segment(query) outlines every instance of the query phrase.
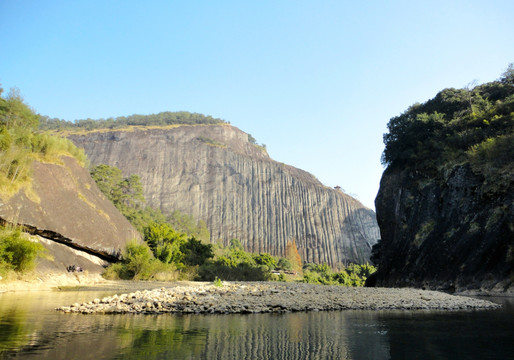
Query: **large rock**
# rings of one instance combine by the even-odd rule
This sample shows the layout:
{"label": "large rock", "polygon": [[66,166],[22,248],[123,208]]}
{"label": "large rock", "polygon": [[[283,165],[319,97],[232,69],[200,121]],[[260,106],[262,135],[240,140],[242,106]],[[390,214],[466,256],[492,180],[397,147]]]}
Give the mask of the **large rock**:
{"label": "large rock", "polygon": [[473,173],[469,165],[459,165],[431,177],[409,169],[389,168],[384,172],[376,202],[377,216],[382,238],[373,250],[373,259],[378,265],[379,269],[375,276],[376,284],[380,286],[410,286],[462,291],[507,292],[514,293],[514,192],[510,191],[502,194],[486,192],[483,178]]}
{"label": "large rock", "polygon": [[125,175],[136,174],[140,176],[148,203],[168,213],[177,210],[206,221],[213,242],[221,239],[226,244],[233,238],[240,239],[246,249],[255,252],[261,251],[284,256],[287,242],[294,238],[304,261],[309,262],[336,264],[351,262],[363,263],[369,260],[371,246],[380,238],[374,212],[343,192],[326,187],[310,174],[302,170],[271,160],[264,149],[248,141],[248,135],[235,127],[224,125],[176,126],[164,128],[133,128],[129,131],[119,130],[93,132],[68,136],[78,146],[84,148],[92,164],[107,164],[120,168]]}
{"label": "large rock", "polygon": [[90,176],[87,170],[80,166],[75,159],[68,157],[62,157],[63,165],[34,162],[32,189],[28,191],[20,191],[9,199],[4,201],[0,201],[0,219],[9,223],[20,224],[24,225],[26,231],[66,245],[75,249],[89,253],[106,260],[115,260],[119,257],[127,242],[132,239],[137,239],[141,237],[127,220],[121,215],[111,202],[103,196]]}

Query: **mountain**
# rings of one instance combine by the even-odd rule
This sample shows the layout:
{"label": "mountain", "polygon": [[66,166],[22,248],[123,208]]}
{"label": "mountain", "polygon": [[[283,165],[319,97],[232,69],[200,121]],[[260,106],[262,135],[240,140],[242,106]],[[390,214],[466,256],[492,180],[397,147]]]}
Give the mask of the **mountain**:
{"label": "mountain", "polygon": [[210,232],[212,243],[221,240],[227,245],[232,238],[239,239],[247,251],[284,255],[287,243],[294,239],[304,262],[327,263],[333,265],[350,262],[361,263],[368,261],[372,245],[378,241],[379,233],[374,212],[343,192],[325,186],[309,173],[275,161],[270,158],[264,148],[254,143],[248,134],[232,126],[223,124],[175,125],[156,127],[132,127],[124,129],[85,131],[68,134],[68,138],[84,150],[93,165],[106,164],[120,168],[126,176],[137,173],[140,177],[148,204],[169,214],[177,210],[205,221]]}
{"label": "mountain", "polygon": [[387,167],[382,177],[376,201],[377,217],[382,239],[373,249],[372,259],[378,266],[378,271],[368,283],[380,286],[408,286],[461,291],[504,293],[514,293],[514,70],[511,66],[500,80],[478,86],[472,89],[445,89],[425,103],[413,105],[404,113],[389,122],[389,133],[384,136],[386,147],[383,160]]}

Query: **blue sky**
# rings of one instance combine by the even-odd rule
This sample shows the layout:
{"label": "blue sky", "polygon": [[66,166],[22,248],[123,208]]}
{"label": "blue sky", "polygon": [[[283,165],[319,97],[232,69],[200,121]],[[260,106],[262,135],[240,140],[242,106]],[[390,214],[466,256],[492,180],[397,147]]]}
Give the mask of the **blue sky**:
{"label": "blue sky", "polygon": [[382,137],[389,119],[405,111],[410,104],[428,100],[445,87],[463,87],[476,79],[479,83],[496,80],[514,59],[514,1],[342,1],[265,1],[56,1],[0,0],[0,82],[5,90],[17,86],[28,104],[39,113],[68,120],[185,110],[222,118],[254,136],[258,142],[266,144],[271,158],[310,171],[327,186],[340,186],[372,209],[383,169],[379,159],[383,149]]}

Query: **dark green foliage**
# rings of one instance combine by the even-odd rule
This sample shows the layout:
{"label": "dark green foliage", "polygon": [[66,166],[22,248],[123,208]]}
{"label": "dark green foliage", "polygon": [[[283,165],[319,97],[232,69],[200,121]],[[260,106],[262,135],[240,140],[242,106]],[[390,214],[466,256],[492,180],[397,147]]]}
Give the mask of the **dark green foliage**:
{"label": "dark green foliage", "polygon": [[20,228],[10,229],[0,228],[0,272],[5,272],[11,270],[18,272],[28,271],[33,269],[35,265],[35,259],[45,254],[45,248],[39,243],[31,241],[25,237]]}
{"label": "dark green foliage", "polygon": [[124,253],[122,262],[111,265],[103,275],[109,279],[140,280],[149,280],[155,278],[156,274],[173,271],[173,268],[170,268],[161,262],[155,259],[148,245],[144,243],[142,244],[133,241],[128,244]]}
{"label": "dark green foliage", "polygon": [[[407,166],[430,175],[449,162],[458,163],[469,161],[469,149],[475,148],[485,142],[498,138],[512,135],[514,131],[514,85],[512,81],[512,63],[500,80],[471,88],[461,89],[446,89],[440,92],[432,99],[423,104],[415,104],[402,114],[391,119],[388,125],[389,132],[384,135],[385,148],[382,159],[384,164],[393,167],[402,167]],[[501,161],[497,162],[500,167],[509,162],[509,158],[503,157]],[[481,171],[476,165],[475,170]]]}
{"label": "dark green foliage", "polygon": [[105,164],[101,164],[92,168],[90,172],[98,187],[102,192],[116,207],[132,224],[137,229],[142,233],[147,225],[153,222],[161,223],[166,221],[166,217],[159,210],[151,208],[147,206],[143,195],[143,191],[139,176],[134,175],[124,178],[120,169]]}
{"label": "dark green foliage", "polygon": [[180,249],[183,254],[183,261],[185,265],[192,266],[196,266],[204,264],[207,260],[212,258],[214,255],[212,247],[212,244],[204,244],[199,240],[195,239],[194,237],[190,237],[187,241],[181,245]]}
{"label": "dark green foliage", "polygon": [[181,250],[182,244],[186,242],[186,235],[175,231],[168,223],[152,223],[144,228],[144,239],[157,259],[164,263],[173,263],[182,265],[184,256]]}
{"label": "dark green foliage", "polygon": [[289,259],[285,258],[280,258],[277,263],[277,268],[282,270],[286,270],[288,271],[293,269],[293,265],[291,261]]}
{"label": "dark green foliage", "polygon": [[509,64],[506,70],[502,75],[500,79],[500,82],[505,85],[507,85],[514,86],[514,63],[510,63],[512,64]]}
{"label": "dark green foliage", "polygon": [[256,257],[261,261],[269,264],[273,264],[274,260],[269,254],[262,253],[258,255],[254,255],[243,250],[241,244],[238,239],[232,239],[230,247],[222,249],[222,254],[213,260],[206,261],[203,265],[199,267],[199,276],[201,280],[208,281],[213,281],[217,278],[224,280],[235,281],[263,281],[272,279],[271,268],[264,264],[260,264],[256,262]]}
{"label": "dark green foliage", "polygon": [[327,264],[306,264],[304,267],[304,271],[303,282],[308,283],[331,285],[354,286],[363,286],[367,278],[376,271],[376,268],[371,265],[367,264],[362,265],[352,264],[345,269],[338,272],[333,271]]}
{"label": "dark green foliage", "polygon": [[273,270],[277,267],[277,263],[276,259],[269,254],[267,253],[261,253],[257,255],[254,255],[254,260],[257,265],[263,265],[268,267],[268,269]]}
{"label": "dark green foliage", "polygon": [[93,168],[90,172],[92,177],[95,181],[102,192],[113,202],[115,206],[123,212],[127,212],[129,208],[136,210],[142,208],[145,202],[143,195],[143,191],[139,176],[135,175],[131,175],[126,178],[122,178],[122,173],[120,169],[103,164],[101,164]]}
{"label": "dark green foliage", "polygon": [[167,223],[152,223],[144,228],[144,239],[157,259],[164,263],[171,263],[180,269],[186,266],[196,266],[201,265],[207,260],[214,256],[211,244],[204,244],[193,236],[187,237],[186,233],[181,233],[177,231]]}
{"label": "dark green foliage", "polygon": [[43,116],[39,117],[39,127],[43,130],[83,129],[87,130],[120,128],[130,126],[160,126],[180,124],[187,124],[191,125],[200,124],[213,124],[226,123],[222,120],[201,114],[182,111],[180,112],[162,112],[157,114],[145,115],[135,115],[104,119],[93,120],[93,119],[78,120],[74,122]]}

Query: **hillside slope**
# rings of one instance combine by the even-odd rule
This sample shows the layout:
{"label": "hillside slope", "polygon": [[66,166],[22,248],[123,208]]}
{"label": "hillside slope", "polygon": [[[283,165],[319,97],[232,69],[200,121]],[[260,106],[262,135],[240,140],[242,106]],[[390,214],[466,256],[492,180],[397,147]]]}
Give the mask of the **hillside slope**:
{"label": "hillside slope", "polygon": [[340,191],[325,187],[312,175],[299,169],[271,160],[265,150],[249,141],[248,134],[227,124],[220,125],[172,126],[157,128],[131,128],[127,130],[103,130],[68,136],[78,146],[84,148],[92,164],[106,164],[120,168],[125,175],[136,174],[140,176],[148,204],[167,213],[177,210],[206,221],[213,242],[221,239],[226,244],[233,238],[240,239],[246,250],[283,255],[288,241],[295,239],[300,253],[305,262],[328,263],[332,265],[351,262],[363,263],[369,260],[371,246],[380,238],[374,212],[364,207],[361,203]]}

